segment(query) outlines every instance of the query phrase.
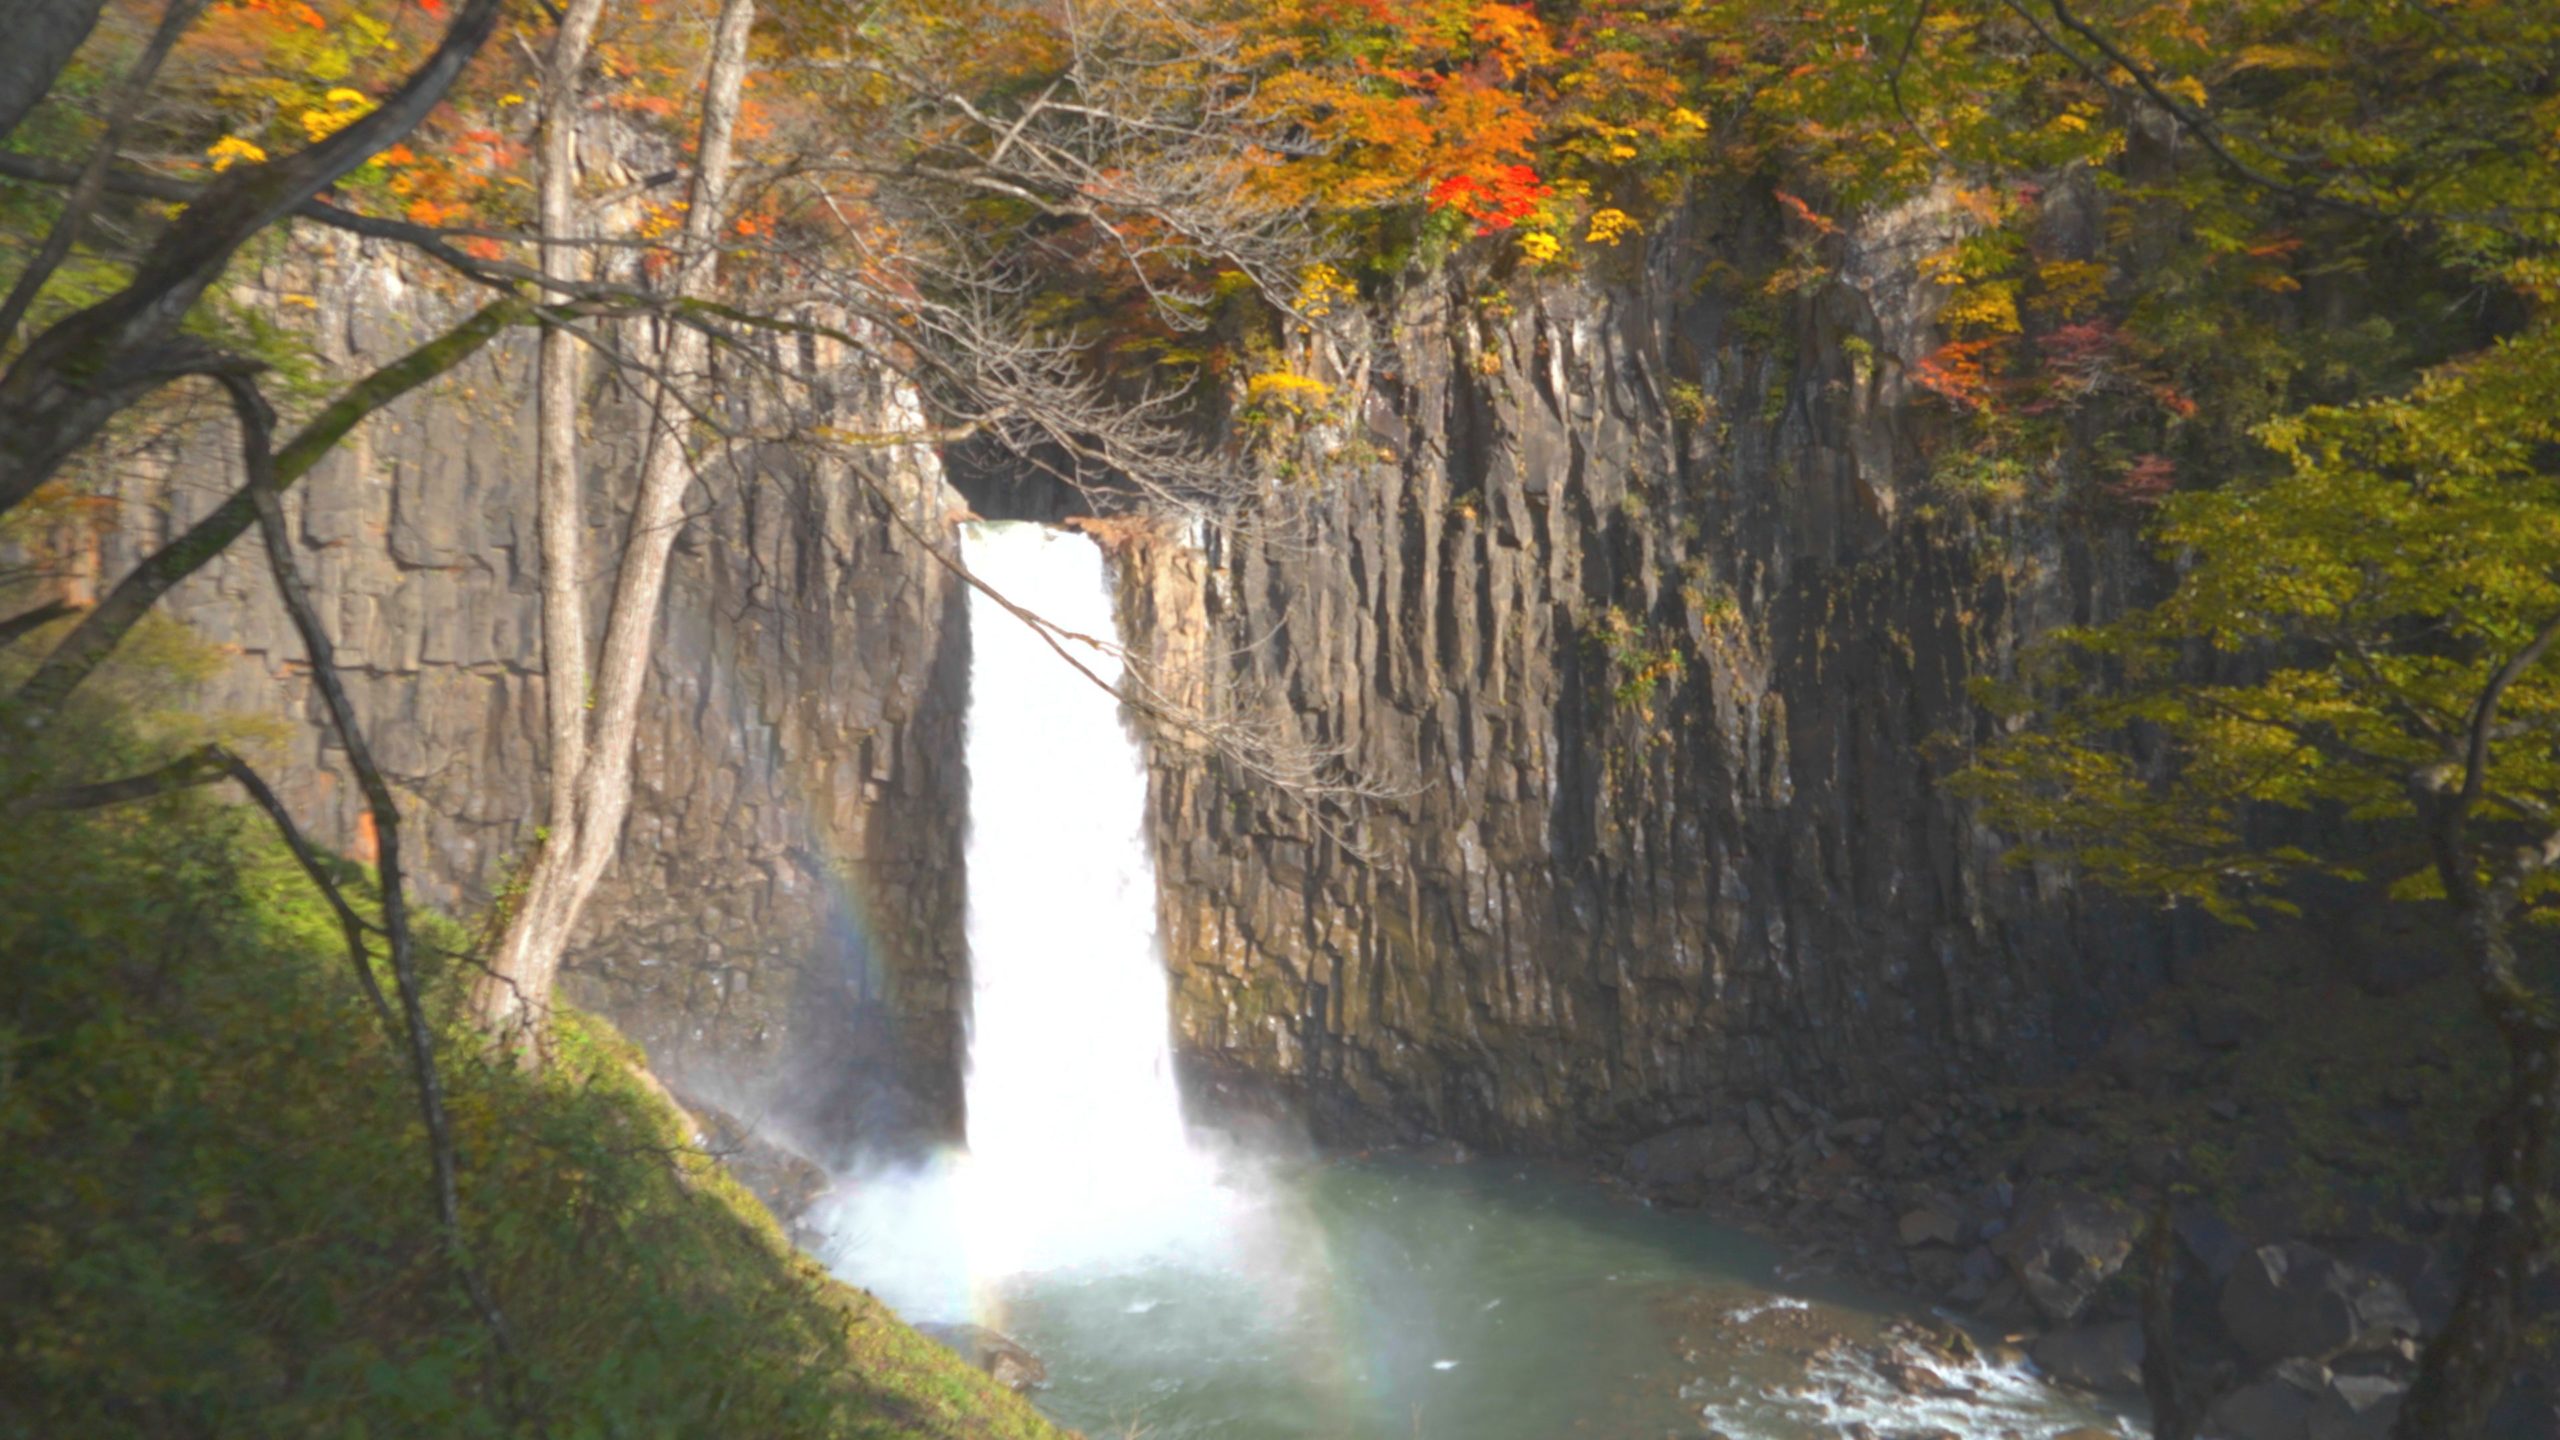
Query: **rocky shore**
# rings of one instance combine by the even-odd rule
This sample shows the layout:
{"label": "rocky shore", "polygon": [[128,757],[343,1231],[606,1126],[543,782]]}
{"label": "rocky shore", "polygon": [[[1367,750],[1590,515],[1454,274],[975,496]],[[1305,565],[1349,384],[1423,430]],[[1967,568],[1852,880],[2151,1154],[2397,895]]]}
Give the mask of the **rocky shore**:
{"label": "rocky shore", "polygon": [[[2493,1052],[2458,983],[2419,963],[2357,968],[2358,953],[2279,934],[2228,945],[2133,1014],[2094,1061],[2057,1083],[1998,1087],[1876,1111],[1832,1112],[1791,1091],[1626,1146],[1613,1175],[1660,1204],[1690,1206],[1754,1227],[1791,1248],[1808,1274],[1832,1272],[1911,1295],[2023,1349],[2047,1377],[2094,1394],[2137,1403],[2142,1393],[2144,1247],[2155,1216],[2167,1216],[2177,1362],[2212,1403],[2207,1431],[2221,1440],[2384,1440],[2427,1335],[2447,1314],[2469,1216],[2461,1203],[2478,1098],[2495,1076]],[[2560,1434],[2559,1384],[2547,1359],[2513,1385],[2494,1433],[2519,1439]]]}

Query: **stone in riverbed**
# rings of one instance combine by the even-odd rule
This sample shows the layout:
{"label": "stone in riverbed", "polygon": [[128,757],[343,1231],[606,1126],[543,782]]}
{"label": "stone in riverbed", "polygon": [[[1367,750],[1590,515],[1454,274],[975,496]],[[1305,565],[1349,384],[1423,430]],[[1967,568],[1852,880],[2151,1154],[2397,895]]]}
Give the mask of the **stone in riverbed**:
{"label": "stone in riverbed", "polygon": [[2306,1424],[2307,1440],[2387,1440],[2409,1388],[2400,1381],[2381,1376],[2345,1375],[2334,1377],[2314,1403]]}
{"label": "stone in riverbed", "polygon": [[2049,1320],[2067,1321],[2077,1317],[2098,1289],[2124,1267],[2140,1227],[2130,1208],[2072,1187],[2057,1187],[2041,1191],[2025,1206],[2017,1222],[1992,1240],[1991,1249],[2006,1264],[2034,1308]]}
{"label": "stone in riverbed", "polygon": [[2262,1364],[2297,1355],[2316,1359],[2385,1348],[2401,1336],[2416,1334],[2420,1327],[2404,1293],[2393,1281],[2343,1263],[2315,1247],[2296,1241],[2260,1246],[2240,1258],[2223,1288],[2219,1311],[2236,1344],[2252,1359]]}
{"label": "stone in riverbed", "polygon": [[2099,1394],[2120,1395],[2140,1394],[2142,1388],[2141,1365],[2144,1348],[2139,1324],[2130,1320],[2060,1329],[2036,1340],[2031,1352],[2037,1365],[2057,1381]]}
{"label": "stone in riverbed", "polygon": [[1022,1393],[1048,1381],[1044,1362],[1017,1342],[995,1330],[975,1324],[918,1324],[914,1328],[921,1334],[951,1350],[1007,1388]]}

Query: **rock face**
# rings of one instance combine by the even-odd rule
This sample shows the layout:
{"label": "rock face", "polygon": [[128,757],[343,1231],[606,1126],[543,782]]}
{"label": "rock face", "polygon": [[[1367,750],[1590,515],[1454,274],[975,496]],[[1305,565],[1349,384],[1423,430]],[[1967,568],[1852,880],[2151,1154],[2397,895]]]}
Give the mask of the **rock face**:
{"label": "rock face", "polygon": [[[565,986],[646,1044],[655,1066],[680,1088],[824,1156],[851,1134],[956,1127],[962,887],[960,717],[967,663],[958,590],[849,483],[778,453],[754,452],[705,476],[677,553],[636,761],[637,790],[620,860],[591,908]],[[380,758],[411,814],[410,874],[427,903],[469,913],[503,885],[539,821],[541,685],[530,432],[531,346],[519,335],[367,424],[287,496],[295,534]],[[251,752],[316,836],[361,852],[360,800],[321,735],[301,656],[250,537],[171,596],[163,608],[225,647],[202,703],[253,730]],[[356,377],[442,328],[462,303],[417,272],[337,238],[304,238],[241,298],[273,314],[315,316],[314,346],[331,375]],[[238,484],[228,438],[196,432],[151,448],[117,473],[120,526],[101,536],[74,590],[107,582]],[[591,554],[614,553],[640,424],[608,409],[591,430]],[[937,522],[948,500],[931,456],[891,455],[878,468],[886,489]],[[886,428],[897,400],[847,374],[839,400],[860,428]],[[808,350],[798,363],[824,370],[831,357]]]}
{"label": "rock face", "polygon": [[[2141,580],[2124,528],[2100,512],[2035,523],[1982,511],[1928,477],[1930,436],[1905,372],[1933,343],[1923,258],[1955,235],[1947,208],[1918,205],[1835,239],[1843,277],[1773,302],[1759,278],[1786,261],[1779,211],[1763,197],[1705,201],[1581,281],[1451,275],[1380,318],[1377,362],[1342,380],[1360,431],[1296,490],[1305,530],[1120,542],[1123,629],[1137,651],[1219,713],[1304,735],[1389,793],[1329,825],[1171,733],[1153,735],[1152,808],[1178,1033],[1192,1079],[1295,1100],[1330,1134],[1443,1134],[1495,1149],[1590,1150],[1707,1126],[1712,1186],[1770,1147],[1750,1119],[1793,1093],[1840,1114],[1876,1113],[1987,1072],[2024,1077],[2069,1057],[2166,962],[2171,936],[2016,870],[1937,781],[1984,725],[1966,690],[2039,632],[2120,607]],[[963,995],[963,596],[857,489],[778,453],[748,452],[710,476],[678,554],[624,854],[571,962],[570,990],[631,1030],[674,1084],[825,1159],[852,1137],[957,1129]],[[509,343],[371,425],[294,492],[294,522],[392,776],[415,809],[424,898],[465,910],[491,897],[532,839],[541,769],[526,346]],[[170,612],[234,646],[208,703],[285,720],[269,762],[321,836],[360,849],[355,797],[313,729],[297,651],[246,545],[173,598]],[[418,277],[336,239],[306,242],[263,283],[306,296],[333,373],[379,364],[453,310]],[[130,466],[117,497],[140,520],[98,545],[95,572],[110,576],[229,485],[223,440],[207,435]],[[607,552],[636,429],[606,413],[592,455],[597,550]],[[897,455],[879,467],[893,503],[938,526],[952,500],[930,456]],[[848,412],[896,410],[895,396],[837,375]],[[1788,1146],[1872,1145],[1878,1136],[1807,1137],[1790,1121]]]}
{"label": "rock face", "polygon": [[1204,667],[1204,690],[1242,717],[1294,727],[1394,794],[1369,806],[1357,845],[1172,735],[1160,735],[1153,783],[1164,933],[1177,982],[1180,1038],[1197,1074],[1273,1077],[1340,1131],[1439,1132],[1494,1146],[1588,1149],[1699,1121],[1791,1084],[1833,1106],[1938,1087],[1965,1073],[2033,1074],[2092,1036],[2110,999],[2151,982],[2170,949],[2156,923],[2134,916],[2089,924],[2078,898],[2012,869],[1937,779],[1985,725],[1966,689],[2037,632],[2119,606],[2141,575],[2120,527],[2100,520],[2044,529],[1981,517],[1932,480],[1906,366],[1929,348],[1930,288],[1916,266],[1951,235],[1944,212],[1919,205],[1842,242],[1846,278],[1779,304],[1733,277],[1778,255],[1775,209],[1738,201],[1697,207],[1599,281],[1500,287],[1477,275],[1414,294],[1382,329],[1385,352],[1351,395],[1362,430],[1306,488],[1307,535],[1133,547],[1122,582],[1132,638],[1167,668]]}

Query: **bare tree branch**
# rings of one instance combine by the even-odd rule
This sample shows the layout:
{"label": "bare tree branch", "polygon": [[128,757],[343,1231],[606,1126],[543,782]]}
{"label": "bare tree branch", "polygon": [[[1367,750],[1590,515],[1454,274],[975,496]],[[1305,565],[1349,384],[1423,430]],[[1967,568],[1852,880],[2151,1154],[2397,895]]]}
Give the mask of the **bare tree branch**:
{"label": "bare tree branch", "polygon": [[50,326],[29,343],[0,380],[0,514],[14,508],[126,405],[176,374],[204,372],[206,355],[178,337],[180,323],[224,272],[241,246],[417,126],[434,109],[497,24],[503,0],[464,0],[441,44],[382,104],[328,138],[283,159],[231,168],[172,220],[121,291]]}
{"label": "bare tree branch", "polygon": [[457,1158],[431,1031],[426,1021],[400,861],[400,820],[396,800],[376,763],[335,661],[334,647],[294,561],[271,440],[273,415],[252,379],[227,376],[221,381],[232,397],[248,479],[245,491],[258,519],[272,577],[305,649],[313,681],[368,807],[375,831],[377,885],[405,1038],[430,1150],[434,1209],[449,1262],[502,1355],[512,1362],[513,1345],[503,1316],[471,1260],[460,1219]]}
{"label": "bare tree branch", "polygon": [[23,318],[45,284],[73,248],[88,217],[104,190],[107,174],[129,128],[142,108],[142,96],[177,42],[201,12],[208,0],[171,0],[145,52],[118,85],[109,105],[107,127],[34,257],[22,269],[5,300],[0,300],[0,348],[12,343]]}
{"label": "bare tree branch", "polygon": [[291,854],[331,908],[339,924],[359,988],[391,1037],[400,1033],[373,970],[366,934],[371,927],[355,912],[314,848],[304,837],[275,791],[244,759],[220,744],[207,744],[163,766],[120,779],[59,788],[25,797],[13,808],[20,811],[79,811],[143,800],[228,778],[239,784],[273,824]]}
{"label": "bare tree branch", "polygon": [[[69,697],[167,591],[220,554],[255,522],[255,503],[244,488],[131,570],[19,686],[8,702],[9,713],[27,728],[48,725]],[[362,420],[415,388],[453,369],[510,326],[524,321],[534,313],[529,304],[511,297],[483,307],[451,330],[423,344],[351,386],[298,433],[272,460],[279,487],[301,479]]]}

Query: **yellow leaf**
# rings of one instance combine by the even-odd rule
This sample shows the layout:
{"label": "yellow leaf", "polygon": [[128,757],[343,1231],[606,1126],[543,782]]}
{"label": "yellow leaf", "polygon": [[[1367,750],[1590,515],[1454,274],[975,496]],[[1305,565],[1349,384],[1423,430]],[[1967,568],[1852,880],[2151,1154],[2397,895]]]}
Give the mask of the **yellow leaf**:
{"label": "yellow leaf", "polygon": [[225,135],[205,151],[217,174],[240,162],[263,163],[269,158],[263,149],[247,139],[234,135]]}

